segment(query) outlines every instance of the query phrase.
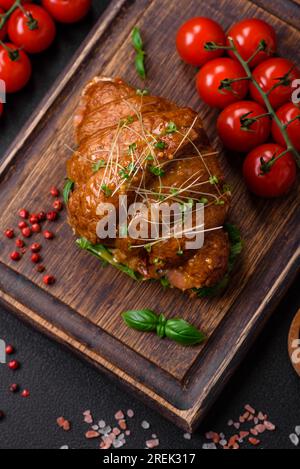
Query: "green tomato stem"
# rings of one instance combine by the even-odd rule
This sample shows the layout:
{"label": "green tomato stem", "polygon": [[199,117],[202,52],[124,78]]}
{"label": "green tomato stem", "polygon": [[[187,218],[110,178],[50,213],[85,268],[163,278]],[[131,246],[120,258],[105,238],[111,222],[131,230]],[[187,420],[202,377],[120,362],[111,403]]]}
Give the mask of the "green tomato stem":
{"label": "green tomato stem", "polygon": [[234,54],[240,63],[243,67],[247,75],[247,77],[251,80],[253,84],[260,94],[268,111],[270,115],[276,123],[280,130],[285,141],[288,150],[284,153],[290,152],[289,151],[293,153],[297,164],[300,169],[300,155],[293,145],[290,139],[286,129],[278,117],[270,102],[268,95],[262,89],[254,78],[248,63],[243,59],[235,46],[233,39],[229,37],[230,46],[231,44],[231,49]]}
{"label": "green tomato stem", "polygon": [[8,20],[9,18],[16,9],[21,7],[21,0],[16,0],[14,4],[12,6],[5,14],[1,15],[0,27],[0,31],[2,29]]}

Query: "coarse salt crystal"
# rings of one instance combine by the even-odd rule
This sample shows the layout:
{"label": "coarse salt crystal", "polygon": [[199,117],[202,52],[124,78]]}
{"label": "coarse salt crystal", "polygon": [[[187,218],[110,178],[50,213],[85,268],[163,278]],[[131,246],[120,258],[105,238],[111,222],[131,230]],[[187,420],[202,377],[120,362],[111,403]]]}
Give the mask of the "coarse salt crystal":
{"label": "coarse salt crystal", "polygon": [[298,446],[299,444],[299,437],[295,434],[293,433],[289,435],[290,440],[294,446]]}
{"label": "coarse salt crystal", "polygon": [[103,420],[100,420],[98,423],[99,428],[103,429],[104,427],[105,429],[106,424],[107,423]]}
{"label": "coarse salt crystal", "polygon": [[134,416],[134,411],[132,409],[128,409],[127,414],[127,415],[129,418],[133,418]]}
{"label": "coarse salt crystal", "polygon": [[183,438],[187,440],[191,440],[191,434],[189,433],[185,433],[183,436]]}
{"label": "coarse salt crystal", "polygon": [[100,433],[106,435],[110,433],[111,433],[111,427],[109,426],[105,426],[104,428],[100,429]]}
{"label": "coarse salt crystal", "polygon": [[117,420],[121,420],[124,419],[124,414],[120,409],[115,415],[115,419]]}
{"label": "coarse salt crystal", "polygon": [[119,439],[115,440],[113,443],[113,447],[116,449],[121,448],[124,444],[125,443],[121,440],[117,440]]}
{"label": "coarse salt crystal", "polygon": [[159,446],[159,440],[157,439],[154,439],[146,441],[146,444],[147,448],[152,449],[158,446]]}
{"label": "coarse salt crystal", "polygon": [[255,430],[259,433],[264,433],[266,429],[265,425],[261,424],[257,424],[259,425],[256,425]]}
{"label": "coarse salt crystal", "polygon": [[86,432],[85,437],[88,439],[92,439],[97,438],[101,435],[96,431],[91,430],[91,431]]}
{"label": "coarse salt crystal", "polygon": [[68,445],[64,445],[59,448],[62,450],[68,450],[69,448],[69,446]]}
{"label": "coarse salt crystal", "polygon": [[255,409],[251,406],[248,404],[246,405],[244,406],[246,407],[244,407],[246,411],[250,412],[251,414],[255,414]]}
{"label": "coarse salt crystal", "polygon": [[295,428],[295,432],[297,436],[300,436],[300,426],[296,426]]}
{"label": "coarse salt crystal", "polygon": [[267,430],[270,431],[274,431],[276,428],[274,424],[268,421],[264,421],[264,425]]}
{"label": "coarse salt crystal", "polygon": [[125,430],[127,429],[127,425],[125,420],[123,419],[124,420],[120,420],[119,419],[118,424],[121,430]]}
{"label": "coarse salt crystal", "polygon": [[205,443],[204,445],[203,443],[202,449],[207,450],[216,450],[217,448],[217,446],[213,443]]}
{"label": "coarse salt crystal", "polygon": [[142,421],[141,426],[142,428],[146,430],[150,428],[150,426],[149,422],[145,421]]}

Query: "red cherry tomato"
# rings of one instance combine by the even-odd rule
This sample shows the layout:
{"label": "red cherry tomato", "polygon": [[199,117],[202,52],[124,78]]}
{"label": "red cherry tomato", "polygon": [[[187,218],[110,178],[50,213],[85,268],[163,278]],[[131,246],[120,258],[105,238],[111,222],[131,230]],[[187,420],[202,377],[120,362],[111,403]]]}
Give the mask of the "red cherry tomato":
{"label": "red cherry tomato", "polygon": [[6,88],[6,92],[11,93],[16,92],[23,88],[26,85],[30,78],[32,70],[31,63],[28,57],[24,51],[20,50],[13,44],[9,43],[5,43],[4,45],[0,45],[0,78],[5,82]]}
{"label": "red cherry tomato", "polygon": [[92,0],[42,0],[42,4],[53,17],[56,20],[63,23],[74,23],[80,20],[86,16],[91,7]]}
{"label": "red cherry tomato", "polygon": [[241,118],[249,119],[266,114],[266,110],[261,106],[254,102],[250,101],[241,101],[230,105],[224,109],[218,118],[217,125],[219,135],[225,147],[231,150],[241,152],[248,152],[254,148],[266,142],[271,130],[271,120],[267,117],[260,118],[249,126],[242,127]]}
{"label": "red cherry tomato", "polygon": [[[6,10],[8,10],[12,7],[15,2],[15,0],[0,0],[0,7],[1,7]],[[32,0],[22,0],[21,2],[22,4],[27,3],[31,3]]]}
{"label": "red cherry tomato", "polygon": [[[0,41],[2,41],[5,37],[7,33],[7,23],[5,23],[3,27],[0,31]],[[5,13],[4,9],[0,7],[0,14],[1,16],[4,12]]]}
{"label": "red cherry tomato", "polygon": [[[284,126],[286,125],[287,132],[292,143],[295,148],[300,152],[300,108],[292,103],[287,103],[279,108],[276,114]],[[272,130],[272,134],[275,141],[282,146],[286,146],[285,141],[279,128],[275,121],[273,119]],[[298,116],[298,120],[293,120],[297,118]],[[288,126],[287,124],[290,122],[291,122]]]}
{"label": "red cherry tomato", "polygon": [[20,9],[15,10],[8,22],[8,33],[11,41],[18,46],[22,48],[29,53],[38,53],[43,51],[49,47],[54,40],[56,33],[56,28],[53,20],[49,13],[40,6],[36,5],[24,4],[24,12]]}
{"label": "red cherry tomato", "polygon": [[[262,41],[265,41],[265,50],[258,53],[250,63],[251,68],[266,60],[271,56],[275,54],[277,47],[276,33],[272,27],[264,21],[259,19],[253,18],[255,19],[245,19],[235,24],[228,32],[227,36],[232,38],[240,54],[245,61],[249,60],[255,52]],[[236,58],[231,50],[229,54],[232,58]],[[229,42],[227,38],[227,46]]]}
{"label": "red cherry tomato", "polygon": [[[294,90],[292,86],[292,81],[300,77],[300,72],[290,60],[281,58],[272,58],[262,63],[255,68],[253,72],[253,76],[264,92],[269,92],[272,88],[274,86],[279,83],[279,79],[282,77],[287,76],[287,80],[286,85],[281,85],[275,88],[269,95],[270,102],[275,109],[281,106],[285,103],[291,101],[292,94]],[[253,99],[259,103],[264,104],[261,95],[254,85],[250,82],[250,91]]]}
{"label": "red cherry tomato", "polygon": [[197,89],[200,96],[203,101],[212,107],[223,108],[227,107],[231,103],[236,102],[244,98],[247,94],[249,85],[247,80],[243,80],[232,83],[232,90],[224,89],[220,89],[222,81],[226,79],[237,79],[245,77],[245,73],[241,65],[237,62],[229,58],[219,58],[211,61],[204,65],[197,75]]}
{"label": "red cherry tomato", "polygon": [[207,42],[215,42],[216,44],[224,46],[226,42],[226,37],[224,32],[220,25],[211,19],[203,17],[197,17],[189,20],[182,25],[178,31],[176,39],[176,44],[178,53],[185,62],[194,66],[201,66],[215,58],[220,57],[224,54],[224,50],[208,51],[203,48]]}
{"label": "red cherry tomato", "polygon": [[256,195],[264,197],[277,197],[286,194],[292,187],[296,179],[297,170],[295,161],[291,153],[287,153],[276,161],[266,173],[262,171],[262,159],[265,164],[269,162],[272,158],[275,158],[285,151],[284,147],[276,144],[265,144],[258,147],[248,154],[244,162],[243,168],[243,172],[246,183],[250,190]]}

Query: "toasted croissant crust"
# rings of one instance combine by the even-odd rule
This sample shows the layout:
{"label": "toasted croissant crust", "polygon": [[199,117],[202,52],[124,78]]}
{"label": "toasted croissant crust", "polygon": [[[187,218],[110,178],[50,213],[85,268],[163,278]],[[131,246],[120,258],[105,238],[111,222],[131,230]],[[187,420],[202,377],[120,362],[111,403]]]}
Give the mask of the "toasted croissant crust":
{"label": "toasted croissant crust", "polygon": [[[68,178],[75,182],[74,189],[70,196],[68,206],[69,222],[78,236],[84,237],[94,244],[101,243],[109,246],[118,262],[127,265],[147,278],[167,277],[172,285],[183,290],[215,285],[224,275],[228,266],[229,246],[227,235],[222,228],[229,209],[230,194],[223,191],[224,179],[218,163],[217,154],[210,146],[200,117],[191,108],[182,108],[163,98],[137,94],[136,90],[119,79],[96,77],[84,89],[74,120],[77,148],[67,163]],[[181,201],[205,199],[205,245],[197,251],[185,249],[185,237],[177,239],[171,238],[154,243],[150,249],[146,249],[144,240],[118,238],[110,240],[97,238],[96,228],[101,216],[96,212],[100,202],[110,202],[118,208],[120,194],[126,194],[129,202],[137,201],[158,202],[164,198],[169,204],[179,197]],[[175,124],[175,132],[167,132],[170,123]],[[153,166],[162,169],[158,174],[153,174]],[[124,170],[134,167],[124,179]]]}

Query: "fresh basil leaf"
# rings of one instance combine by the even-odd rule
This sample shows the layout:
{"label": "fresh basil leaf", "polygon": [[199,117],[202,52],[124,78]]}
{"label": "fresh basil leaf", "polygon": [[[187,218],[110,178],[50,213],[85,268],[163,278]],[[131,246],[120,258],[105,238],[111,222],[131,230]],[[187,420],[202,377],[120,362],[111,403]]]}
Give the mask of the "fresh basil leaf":
{"label": "fresh basil leaf", "polygon": [[168,279],[166,277],[162,277],[160,280],[161,285],[165,288],[166,288],[170,287],[170,283]]}
{"label": "fresh basil leaf", "polygon": [[81,238],[76,241],[76,243],[80,248],[89,252],[106,263],[107,263],[115,267],[119,270],[126,274],[130,277],[135,280],[140,280],[143,278],[139,274],[129,267],[119,263],[116,261],[110,251],[104,246],[100,244],[94,245],[84,238]]}
{"label": "fresh basil leaf", "polygon": [[69,197],[74,187],[75,182],[67,178],[67,180],[64,187],[63,192],[63,198],[65,203],[68,204]]}
{"label": "fresh basil leaf", "polygon": [[179,343],[185,345],[194,345],[202,343],[206,338],[204,334],[195,327],[186,321],[182,319],[171,319],[166,322],[165,329],[165,333],[166,337]]}
{"label": "fresh basil leaf", "polygon": [[146,74],[144,62],[144,52],[141,51],[137,53],[135,60],[135,64],[137,72],[139,75],[141,79],[145,80],[146,78]]}
{"label": "fresh basil leaf", "polygon": [[138,27],[134,27],[133,31],[132,32],[132,43],[136,51],[139,52],[143,50],[143,41],[141,35],[140,30]]}
{"label": "fresh basil leaf", "polygon": [[128,327],[135,329],[140,331],[147,332],[155,331],[158,323],[159,318],[152,310],[148,309],[144,309],[142,310],[133,310],[122,313],[122,317]]}
{"label": "fresh basil leaf", "polygon": [[209,287],[203,287],[195,290],[199,298],[214,297],[221,295],[228,285],[230,280],[229,274],[227,273],[220,282],[218,282],[215,286]]}

